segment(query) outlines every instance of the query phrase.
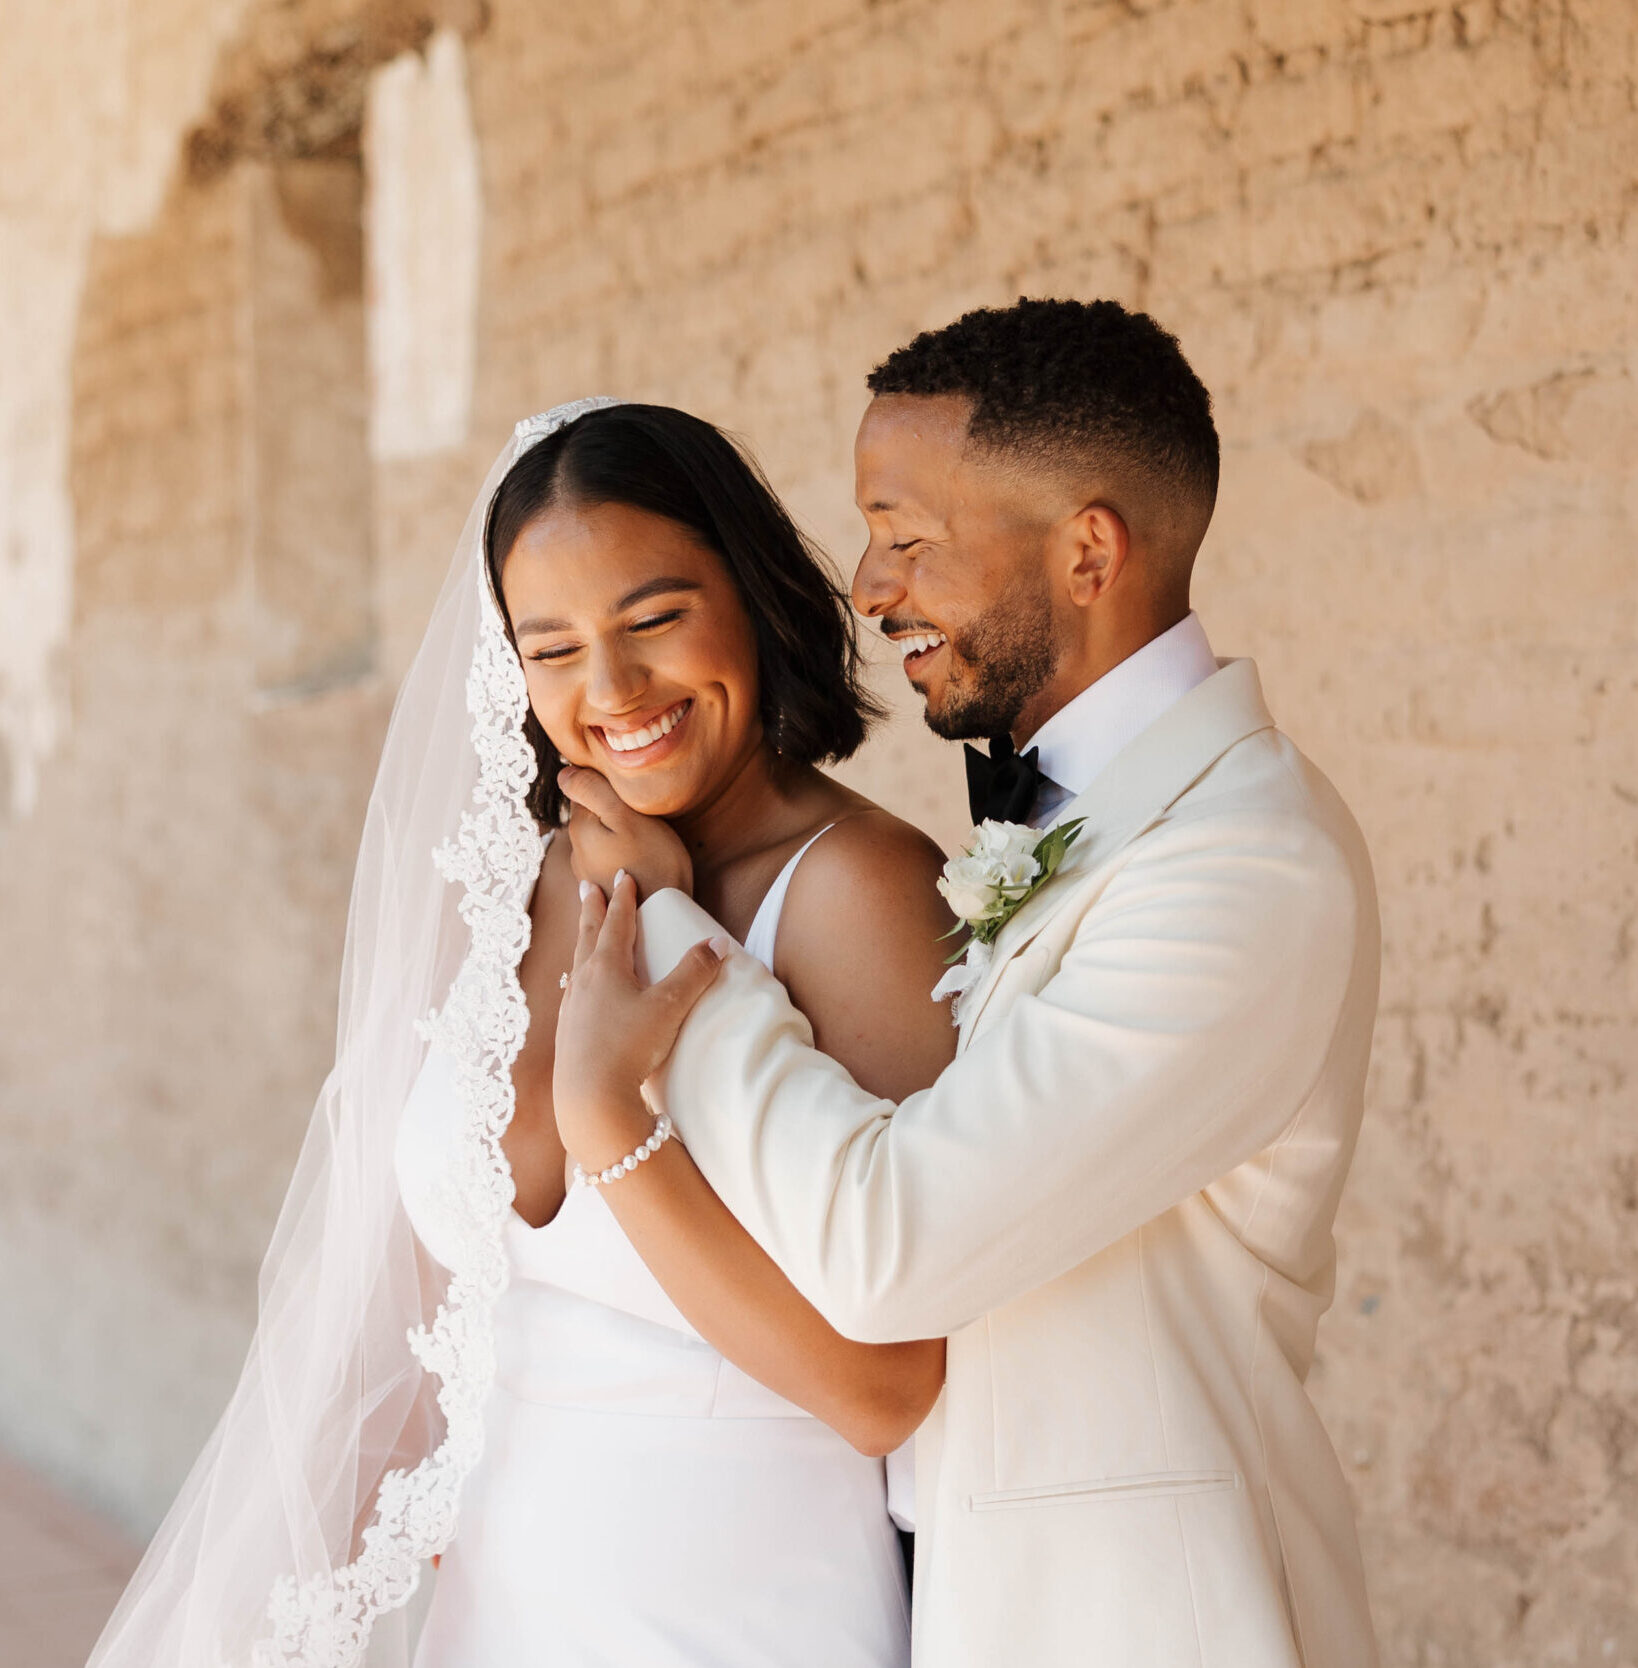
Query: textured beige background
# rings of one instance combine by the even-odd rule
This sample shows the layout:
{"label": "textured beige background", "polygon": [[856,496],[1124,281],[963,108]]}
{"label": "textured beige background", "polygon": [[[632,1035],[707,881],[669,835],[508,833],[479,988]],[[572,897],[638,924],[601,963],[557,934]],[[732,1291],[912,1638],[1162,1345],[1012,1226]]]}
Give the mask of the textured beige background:
{"label": "textured beige background", "polygon": [[[1118,296],[1174,327],[1217,399],[1226,479],[1196,598],[1219,652],[1256,656],[1276,715],[1338,781],[1371,838],[1383,894],[1387,963],[1369,1118],[1342,1218],[1339,1287],[1313,1383],[1359,1499],[1376,1612],[1391,1665],[1638,1664],[1638,1056],[1634,940],[1638,911],[1638,400],[1638,9],[1628,0],[596,0],[550,5],[332,0],[16,0],[0,70],[0,1322],[0,1438],[133,1526],[151,1525],[220,1406],[246,1337],[258,1258],[329,1047],[342,922],[357,822],[390,696],[476,481],[518,414],[593,390],[678,402],[745,433],[807,524],[851,565],[848,446],[869,364],[915,329],[1020,292]],[[948,841],[961,830],[957,761],[904,710],[847,774]],[[482,228],[477,282],[437,237],[462,221]]]}

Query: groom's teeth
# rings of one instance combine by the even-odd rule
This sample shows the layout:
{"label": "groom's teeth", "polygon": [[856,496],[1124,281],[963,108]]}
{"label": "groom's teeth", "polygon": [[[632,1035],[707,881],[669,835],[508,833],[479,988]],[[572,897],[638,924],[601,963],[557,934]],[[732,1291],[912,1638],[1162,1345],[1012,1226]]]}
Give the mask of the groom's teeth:
{"label": "groom's teeth", "polygon": [[940,632],[931,634],[917,634],[898,639],[902,658],[906,659],[946,643],[948,638]]}

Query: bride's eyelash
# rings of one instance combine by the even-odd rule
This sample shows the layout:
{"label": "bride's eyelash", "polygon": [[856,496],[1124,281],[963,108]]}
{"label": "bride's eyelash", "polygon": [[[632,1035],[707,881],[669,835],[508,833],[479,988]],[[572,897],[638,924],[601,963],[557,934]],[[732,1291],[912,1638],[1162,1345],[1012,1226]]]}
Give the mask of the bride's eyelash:
{"label": "bride's eyelash", "polygon": [[[655,628],[675,622],[683,616],[685,610],[680,608],[656,615],[648,616],[632,622],[631,629],[637,631]],[[530,652],[525,658],[539,662],[552,662],[565,659],[579,651],[580,645],[572,644]]]}

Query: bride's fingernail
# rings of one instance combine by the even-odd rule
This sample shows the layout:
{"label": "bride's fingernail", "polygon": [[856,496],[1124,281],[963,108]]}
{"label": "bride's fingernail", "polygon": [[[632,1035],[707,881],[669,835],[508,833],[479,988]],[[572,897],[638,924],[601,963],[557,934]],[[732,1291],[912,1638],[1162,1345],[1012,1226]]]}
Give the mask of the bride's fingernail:
{"label": "bride's fingernail", "polygon": [[726,960],[731,952],[732,942],[726,935],[720,934],[709,939],[708,943],[710,948],[719,960]]}
{"label": "bride's fingernail", "polygon": [[579,884],[579,896],[582,903],[586,901],[594,889],[593,885],[590,881],[582,880]]}
{"label": "bride's fingernail", "polygon": [[622,867],[617,872],[614,878],[613,886],[617,888],[621,881],[627,877],[627,871]]}

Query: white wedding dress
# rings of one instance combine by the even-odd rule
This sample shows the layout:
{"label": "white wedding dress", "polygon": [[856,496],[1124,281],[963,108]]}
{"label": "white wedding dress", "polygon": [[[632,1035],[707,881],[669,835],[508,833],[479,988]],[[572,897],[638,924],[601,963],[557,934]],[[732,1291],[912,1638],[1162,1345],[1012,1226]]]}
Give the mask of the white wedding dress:
{"label": "white wedding dress", "polygon": [[[894,1517],[909,1527],[909,1445],[886,1462],[861,1455],[833,1430],[733,1367],[683,1317],[627,1241],[597,1189],[572,1187],[555,1219],[535,1230],[514,1213],[506,1228],[512,1280],[496,1311],[497,1378],[486,1410],[484,1453],[462,1492],[456,1539],[443,1557],[415,1659],[419,1668],[903,1668],[909,1657],[908,1596]],[[433,1257],[440,1257],[440,1177],[459,1114],[453,1061],[434,1049],[406,1108],[396,1157],[402,1197],[417,1234]],[[744,947],[771,968],[779,915],[803,847],[784,869],[760,907]]]}

